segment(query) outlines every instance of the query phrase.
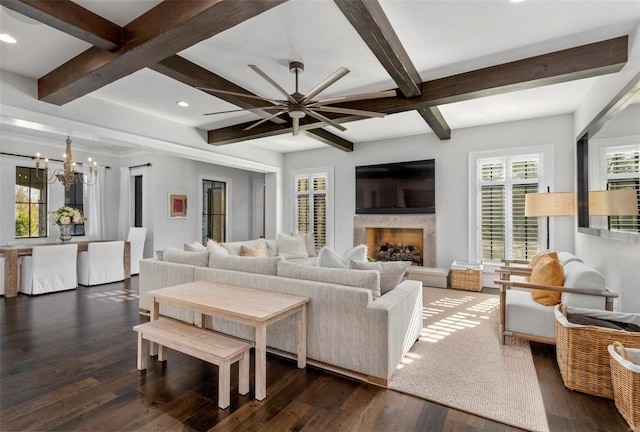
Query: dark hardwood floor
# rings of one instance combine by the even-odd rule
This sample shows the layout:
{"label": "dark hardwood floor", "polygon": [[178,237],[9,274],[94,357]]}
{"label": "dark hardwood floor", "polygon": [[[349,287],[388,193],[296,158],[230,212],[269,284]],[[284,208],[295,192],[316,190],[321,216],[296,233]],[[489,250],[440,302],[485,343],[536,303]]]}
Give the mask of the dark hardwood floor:
{"label": "dark hardwood floor", "polygon": [[[76,430],[121,431],[131,430],[240,431],[509,431],[517,429],[413,397],[349,379],[312,367],[300,371],[292,361],[269,354],[267,365],[267,397],[262,403],[253,399],[253,388],[247,396],[237,395],[237,364],[232,369],[231,407],[221,411],[217,406],[217,367],[170,350],[168,363],[150,362],[147,372],[136,371],[136,337],[132,326],[148,319],[138,314],[137,276],[130,281],[33,297],[23,296],[0,300],[0,431],[43,430]],[[551,431],[630,431],[611,401],[567,390],[562,384],[552,346],[531,344]]]}

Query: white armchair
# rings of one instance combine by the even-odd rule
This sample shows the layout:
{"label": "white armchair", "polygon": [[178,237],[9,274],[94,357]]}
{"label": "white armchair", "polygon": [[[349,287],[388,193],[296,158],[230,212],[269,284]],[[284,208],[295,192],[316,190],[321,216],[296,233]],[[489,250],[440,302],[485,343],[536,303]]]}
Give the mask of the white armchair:
{"label": "white armchair", "polygon": [[88,248],[86,252],[81,252],[78,256],[77,272],[78,284],[86,286],[90,286],[120,281],[124,280],[124,241],[113,241],[109,242],[95,242],[89,243]]}
{"label": "white armchair", "polygon": [[139,274],[139,263],[143,258],[144,247],[146,236],[147,229],[143,227],[136,227],[134,228],[130,228],[127,241],[130,243],[130,270],[131,275]]}
{"label": "white armchair", "polygon": [[19,289],[20,292],[31,295],[68,290],[77,288],[76,260],[78,247],[77,244],[63,244],[65,245],[43,246],[37,246],[33,247],[31,256],[25,256],[22,260],[22,280]]}

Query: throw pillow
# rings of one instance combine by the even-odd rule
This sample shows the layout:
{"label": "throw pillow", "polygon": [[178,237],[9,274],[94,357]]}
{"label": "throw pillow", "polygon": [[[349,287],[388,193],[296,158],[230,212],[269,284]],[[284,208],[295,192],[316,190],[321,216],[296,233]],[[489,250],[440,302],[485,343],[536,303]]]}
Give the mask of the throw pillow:
{"label": "throw pillow", "polygon": [[161,249],[157,250],[156,249],[155,254],[156,257],[159,261],[163,261],[163,250]]}
{"label": "throw pillow", "polygon": [[[541,258],[532,270],[530,280],[531,284],[538,284],[554,286],[563,286],[564,280],[564,270],[561,264],[556,260],[549,256]],[[543,290],[532,290],[531,294],[534,300],[539,303],[546,306],[551,306],[559,303],[561,296],[561,292],[555,292]]]}
{"label": "throw pillow", "polygon": [[319,251],[318,256],[317,265],[318,267],[333,268],[347,268],[347,265],[342,261],[340,256],[331,248],[326,246]]}
{"label": "throw pillow", "polygon": [[531,268],[535,267],[538,263],[543,257],[550,257],[556,260],[558,260],[558,256],[556,252],[548,250],[544,250],[544,251],[539,252],[533,256],[528,265]]}
{"label": "throw pillow", "polygon": [[229,242],[222,243],[222,245],[227,251],[229,255],[233,255],[240,256],[240,249],[242,245],[251,247],[264,246],[266,249],[266,241],[262,238],[248,241]]}
{"label": "throw pillow", "polygon": [[219,243],[210,239],[208,239],[206,248],[210,253],[214,254],[229,255],[229,252]]}
{"label": "throw pillow", "polygon": [[201,252],[206,250],[206,247],[196,240],[195,242],[191,243],[185,243],[183,247],[183,250],[193,252]]}
{"label": "throw pillow", "polygon": [[306,240],[303,236],[291,236],[280,232],[277,236],[279,255],[284,258],[304,258],[309,256],[307,249]]}
{"label": "throw pillow", "polygon": [[300,236],[304,237],[308,255],[308,257],[316,257],[317,255],[317,251],[315,245],[315,239],[313,233],[301,234],[290,233],[292,237]]}
{"label": "throw pillow", "polygon": [[265,247],[261,246],[254,247],[243,245],[242,245],[240,249],[240,256],[247,257],[265,257],[267,256],[267,252]]}
{"label": "throw pillow", "polygon": [[278,243],[276,239],[265,239],[266,248],[267,252],[267,256],[278,256]]}
{"label": "throw pillow", "polygon": [[190,252],[186,251],[176,248],[169,247],[164,249],[163,254],[163,260],[169,262],[179,263],[207,267],[209,260],[209,251],[197,252]]}
{"label": "throw pillow", "polygon": [[341,258],[342,262],[347,266],[351,260],[362,262],[367,262],[367,245],[362,244],[346,251]]}
{"label": "throw pillow", "polygon": [[377,270],[380,274],[380,290],[382,296],[397,286],[403,279],[411,263],[407,261],[377,262],[362,262],[351,260],[349,263],[349,268],[360,270]]}

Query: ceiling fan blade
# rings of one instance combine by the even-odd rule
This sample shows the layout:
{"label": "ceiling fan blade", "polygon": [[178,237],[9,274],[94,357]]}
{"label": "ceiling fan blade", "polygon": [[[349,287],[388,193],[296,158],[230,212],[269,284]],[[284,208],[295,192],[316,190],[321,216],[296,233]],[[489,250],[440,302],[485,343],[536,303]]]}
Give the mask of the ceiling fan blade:
{"label": "ceiling fan blade", "polygon": [[293,136],[295,136],[299,135],[299,118],[293,118]]}
{"label": "ceiling fan blade", "polygon": [[350,72],[347,68],[341,67],[335,72],[324,80],[318,84],[306,94],[304,98],[301,102],[303,104],[313,99],[316,95],[325,90],[325,89]]}
{"label": "ceiling fan blade", "polygon": [[321,121],[342,131],[346,131],[346,128],[339,124],[333,121],[326,117],[321,114],[311,110],[307,109],[306,113],[313,117],[320,121]]}
{"label": "ceiling fan blade", "polygon": [[350,109],[335,107],[316,106],[316,107],[311,108],[316,111],[329,112],[361,116],[382,118],[386,116],[386,114],[377,112],[367,111],[354,109]]}
{"label": "ceiling fan blade", "polygon": [[259,107],[253,108],[239,109],[223,111],[206,113],[202,114],[204,115],[211,115],[222,114],[238,112],[249,111],[271,110],[276,109],[280,110],[282,108],[279,106],[267,106],[265,107]]}
{"label": "ceiling fan blade", "polygon": [[274,87],[282,94],[286,97],[289,102],[293,103],[297,103],[291,96],[288,92],[272,79],[264,72],[260,68],[255,65],[248,65],[248,66]]}
{"label": "ceiling fan blade", "polygon": [[286,112],[288,111],[286,109],[278,112],[262,119],[251,125],[242,130],[247,131],[261,124]]}
{"label": "ceiling fan blade", "polygon": [[331,98],[319,100],[306,106],[312,107],[329,104],[347,102],[351,101],[372,99],[389,97],[393,97],[397,95],[395,90],[388,90],[386,91],[374,92],[354,95],[338,97]]}
{"label": "ceiling fan blade", "polygon": [[223,90],[209,88],[201,87],[196,87],[197,89],[202,90],[206,92],[213,93],[226,94],[236,96],[253,99],[256,99],[269,102],[275,105],[283,105],[284,101],[280,101],[254,95],[235,92]]}

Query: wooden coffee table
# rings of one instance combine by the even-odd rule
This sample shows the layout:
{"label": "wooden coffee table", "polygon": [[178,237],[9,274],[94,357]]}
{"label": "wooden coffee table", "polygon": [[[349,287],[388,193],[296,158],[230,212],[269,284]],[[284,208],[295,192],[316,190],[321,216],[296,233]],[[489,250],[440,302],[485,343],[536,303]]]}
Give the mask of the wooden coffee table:
{"label": "wooden coffee table", "polygon": [[196,315],[196,324],[204,328],[204,315],[216,316],[255,327],[255,398],[262,401],[266,396],[266,329],[268,325],[293,314],[297,314],[298,345],[297,350],[297,361],[299,369],[306,367],[306,308],[309,298],[263,290],[243,287],[208,281],[198,281],[150,291],[149,295],[153,298],[153,306],[151,310],[151,320],[158,320],[160,303],[173,304],[194,311]]}

